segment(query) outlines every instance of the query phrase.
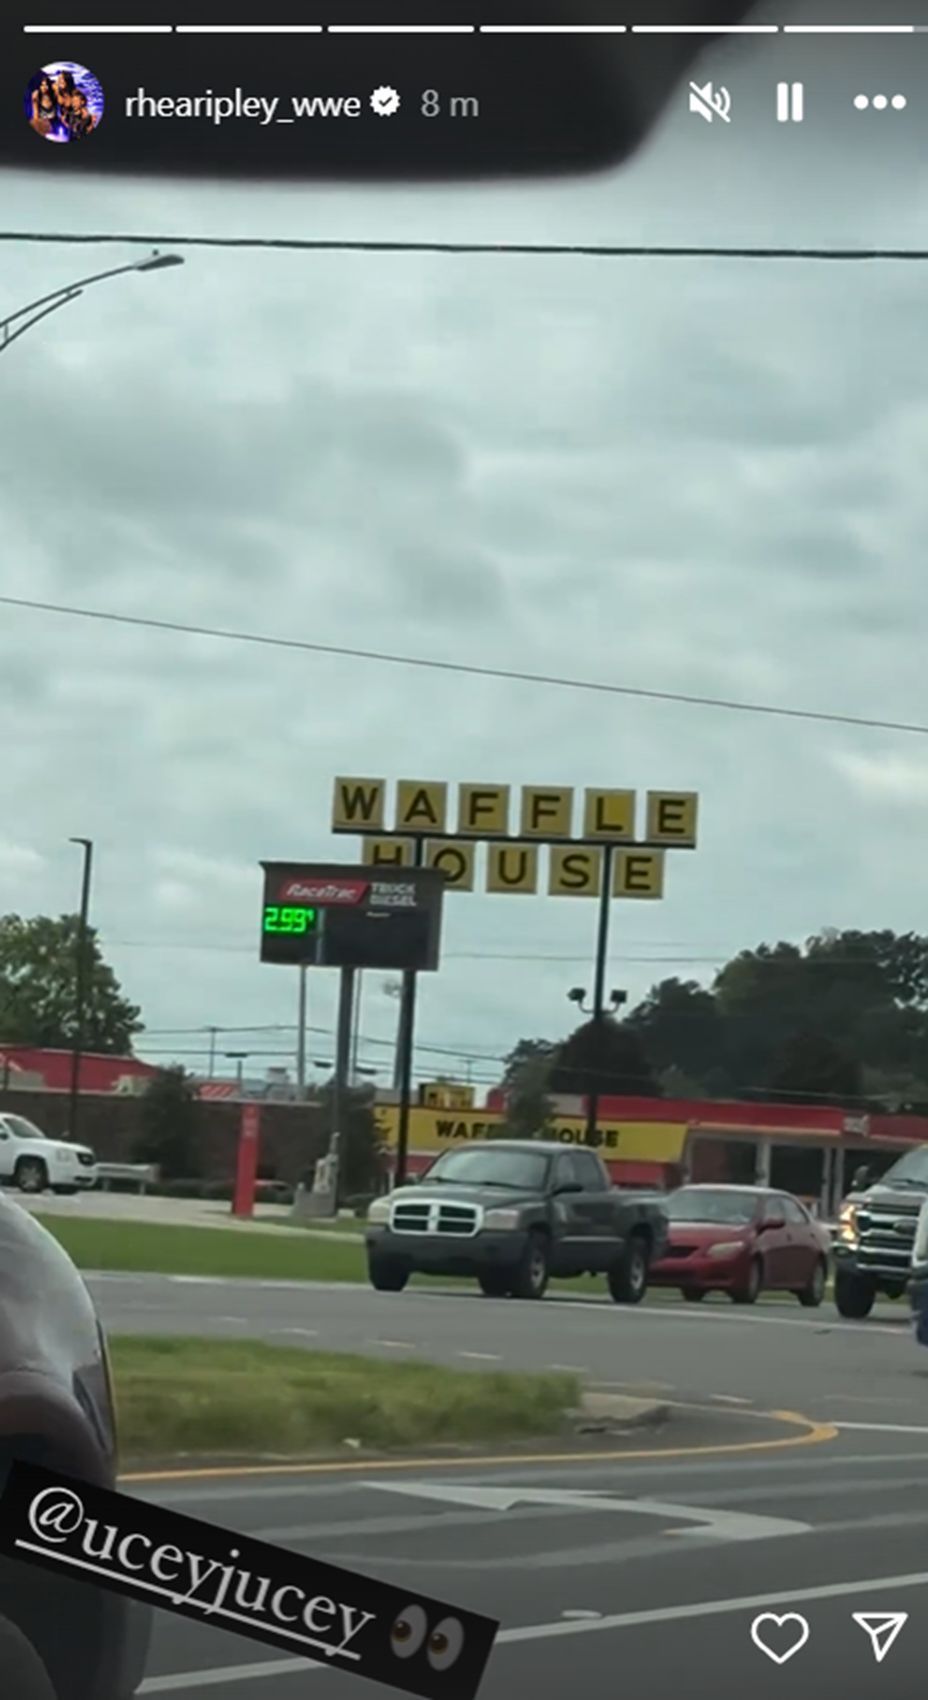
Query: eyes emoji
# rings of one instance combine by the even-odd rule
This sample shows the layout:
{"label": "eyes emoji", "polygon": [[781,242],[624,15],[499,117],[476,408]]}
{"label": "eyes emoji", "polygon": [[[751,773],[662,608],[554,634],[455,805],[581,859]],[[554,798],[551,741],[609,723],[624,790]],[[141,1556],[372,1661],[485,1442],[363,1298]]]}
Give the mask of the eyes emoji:
{"label": "eyes emoji", "polygon": [[411,1658],[425,1646],[428,1662],[432,1669],[439,1672],[449,1669],[459,1657],[464,1643],[464,1630],[459,1620],[453,1617],[444,1618],[430,1632],[425,1612],[421,1606],[413,1604],[405,1609],[395,1621],[390,1634],[390,1643],[395,1656],[402,1658]]}
{"label": "eyes emoji", "polygon": [[461,1623],[455,1617],[449,1617],[442,1620],[429,1636],[427,1646],[427,1659],[432,1668],[437,1671],[444,1671],[456,1662],[463,1647],[464,1633]]}
{"label": "eyes emoji", "polygon": [[392,1650],[399,1658],[409,1658],[415,1655],[421,1648],[428,1632],[428,1622],[424,1611],[420,1605],[411,1605],[402,1612],[393,1625],[390,1637]]}

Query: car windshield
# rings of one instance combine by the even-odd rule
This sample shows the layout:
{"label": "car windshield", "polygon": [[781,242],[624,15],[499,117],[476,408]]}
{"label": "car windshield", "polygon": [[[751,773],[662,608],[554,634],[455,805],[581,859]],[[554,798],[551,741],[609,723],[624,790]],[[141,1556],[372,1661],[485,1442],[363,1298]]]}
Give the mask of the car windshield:
{"label": "car windshield", "polygon": [[494,1151],[465,1149],[443,1155],[424,1177],[428,1183],[436,1182],[477,1186],[493,1186],[510,1189],[543,1190],[546,1184],[550,1163],[549,1158],[539,1153],[498,1150]]}
{"label": "car windshield", "polygon": [[924,1146],[907,1153],[895,1164],[888,1169],[881,1178],[881,1184],[902,1185],[928,1188],[928,1146]]}
{"label": "car windshield", "polygon": [[682,1189],[668,1199],[668,1216],[672,1222],[719,1223],[735,1225],[747,1225],[756,1215],[757,1196],[747,1193],[695,1189]]}
{"label": "car windshield", "polygon": [[8,1115],[5,1119],[6,1126],[15,1137],[25,1139],[44,1139],[48,1137],[37,1127],[25,1118],[15,1115]]}

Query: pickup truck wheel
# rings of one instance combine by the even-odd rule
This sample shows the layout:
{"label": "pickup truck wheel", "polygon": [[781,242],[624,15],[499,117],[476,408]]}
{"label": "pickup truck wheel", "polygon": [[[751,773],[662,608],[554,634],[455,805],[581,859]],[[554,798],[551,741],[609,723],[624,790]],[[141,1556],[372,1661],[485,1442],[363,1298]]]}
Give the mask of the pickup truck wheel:
{"label": "pickup truck wheel", "polygon": [[825,1263],[823,1259],[819,1259],[806,1286],[797,1292],[797,1296],[801,1305],[807,1308],[819,1308],[824,1298],[827,1280],[827,1272]]}
{"label": "pickup truck wheel", "polygon": [[549,1277],[549,1254],[547,1242],[543,1235],[534,1232],[529,1239],[510,1289],[514,1297],[529,1299],[542,1299],[547,1286]]}
{"label": "pickup truck wheel", "polygon": [[8,1619],[2,1618],[0,1622],[0,1686],[5,1694],[14,1695],[17,1700],[55,1700],[55,1693],[46,1668],[30,1642]]}
{"label": "pickup truck wheel", "polygon": [[370,1283],[375,1290],[387,1292],[401,1292],[408,1283],[410,1273],[404,1264],[388,1257],[370,1256],[368,1263]]}
{"label": "pickup truck wheel", "polygon": [[485,1296],[493,1298],[502,1298],[510,1295],[512,1285],[511,1276],[495,1269],[478,1271],[477,1277],[480,1288]]}
{"label": "pickup truck wheel", "polygon": [[733,1303],[741,1305],[751,1305],[756,1302],[762,1289],[763,1281],[763,1270],[760,1258],[753,1258],[751,1264],[747,1282],[741,1287],[732,1291]]}
{"label": "pickup truck wheel", "polygon": [[639,1304],[647,1292],[648,1278],[649,1246],[645,1237],[640,1234],[633,1234],[621,1259],[609,1269],[607,1278],[611,1297],[616,1303]]}
{"label": "pickup truck wheel", "polygon": [[38,1158],[22,1157],[16,1164],[14,1171],[14,1182],[20,1192],[31,1194],[42,1193],[48,1187],[48,1174],[45,1162]]}
{"label": "pickup truck wheel", "polygon": [[845,1270],[840,1270],[836,1273],[834,1298],[837,1310],[842,1317],[861,1321],[871,1313],[876,1297],[876,1287],[870,1279]]}

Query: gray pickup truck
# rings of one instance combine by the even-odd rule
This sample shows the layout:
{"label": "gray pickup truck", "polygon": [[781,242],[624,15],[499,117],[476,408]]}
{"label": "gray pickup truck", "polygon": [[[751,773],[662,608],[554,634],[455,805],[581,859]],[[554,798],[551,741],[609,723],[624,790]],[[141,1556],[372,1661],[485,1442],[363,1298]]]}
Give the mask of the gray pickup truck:
{"label": "gray pickup truck", "polygon": [[836,1307],[841,1316],[858,1320],[868,1316],[878,1295],[896,1299],[906,1293],[912,1272],[912,1258],[919,1213],[928,1196],[928,1146],[918,1146],[905,1153],[876,1182],[851,1193],[842,1204],[833,1245]]}
{"label": "gray pickup truck", "polygon": [[616,1191],[600,1158],[590,1149],[567,1148],[558,1142],[496,1140],[472,1143],[442,1154],[416,1185],[401,1188],[370,1206],[365,1231],[370,1282],[376,1290],[401,1292],[414,1272],[475,1277],[486,1296],[541,1299],[550,1278],[604,1273],[615,1302],[635,1305],[646,1295],[649,1263],[661,1254],[666,1240],[667,1214],[660,1196]]}

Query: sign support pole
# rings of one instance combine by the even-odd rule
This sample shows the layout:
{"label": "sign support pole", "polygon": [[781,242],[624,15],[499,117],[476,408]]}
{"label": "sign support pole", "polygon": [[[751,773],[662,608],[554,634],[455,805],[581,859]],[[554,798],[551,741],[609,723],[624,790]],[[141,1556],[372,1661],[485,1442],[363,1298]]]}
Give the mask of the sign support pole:
{"label": "sign support pole", "polygon": [[[394,1182],[395,1187],[404,1186],[406,1179],[408,1154],[409,1120],[412,1086],[413,1048],[417,978],[415,971],[404,971],[402,979],[402,995],[400,1008],[398,1057],[400,1094],[397,1136],[397,1149]],[[424,839],[418,835],[414,842],[414,867],[423,867]]]}
{"label": "sign support pole", "polygon": [[[605,980],[607,963],[614,848],[608,841],[603,847],[602,868],[602,881],[600,893],[595,964],[593,1022],[599,1026],[605,1021]],[[585,1142],[592,1146],[595,1142],[600,1092],[600,1079],[598,1070],[594,1070],[588,1083]]]}
{"label": "sign support pole", "polygon": [[306,1081],[306,1016],[307,994],[307,964],[299,965],[298,1025],[297,1038],[296,1067],[298,1096],[301,1100],[305,1097]]}
{"label": "sign support pole", "polygon": [[351,1056],[351,1031],[354,994],[354,968],[341,968],[336,1040],[335,1070],[333,1084],[333,1134],[342,1134]]}

